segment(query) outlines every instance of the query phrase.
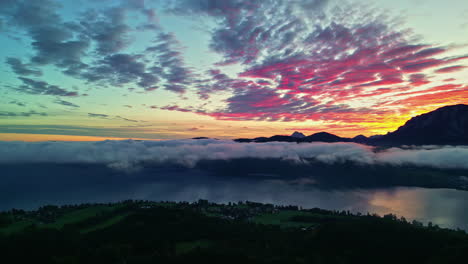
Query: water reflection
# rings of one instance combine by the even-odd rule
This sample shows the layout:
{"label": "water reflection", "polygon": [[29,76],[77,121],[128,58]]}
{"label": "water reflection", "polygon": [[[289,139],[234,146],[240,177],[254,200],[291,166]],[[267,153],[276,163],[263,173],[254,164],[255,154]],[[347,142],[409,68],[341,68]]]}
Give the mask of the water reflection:
{"label": "water reflection", "polygon": [[346,190],[321,190],[311,186],[302,186],[288,183],[260,181],[258,182],[229,182],[205,183],[181,185],[163,184],[155,184],[143,187],[137,195],[139,199],[158,200],[195,201],[201,198],[220,203],[246,200],[281,205],[298,205],[304,208],[311,208],[316,207],[333,210],[348,210],[353,212],[385,214],[392,213],[410,220],[418,220],[426,223],[430,221],[442,227],[459,228],[468,230],[468,192],[448,189],[438,189],[408,188],[404,187],[366,190],[362,189]]}
{"label": "water reflection", "polygon": [[441,226],[454,228],[459,227],[468,230],[468,192],[446,189],[434,189],[412,188],[398,188],[391,191],[382,191],[374,192],[372,199],[369,200],[369,204],[375,212],[380,213],[392,212],[398,215],[404,216],[408,218],[421,220],[426,222],[430,221]]}

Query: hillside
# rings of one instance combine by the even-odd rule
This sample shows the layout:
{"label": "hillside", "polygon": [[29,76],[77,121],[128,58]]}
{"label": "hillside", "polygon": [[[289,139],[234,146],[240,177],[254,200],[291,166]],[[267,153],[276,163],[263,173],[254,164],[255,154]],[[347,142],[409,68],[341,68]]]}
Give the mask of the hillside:
{"label": "hillside", "polygon": [[12,260],[16,263],[183,263],[191,262],[214,263],[371,263],[376,260],[381,263],[462,263],[468,256],[468,236],[465,232],[442,229],[431,224],[424,226],[416,221],[410,222],[390,214],[383,217],[317,209],[302,210],[296,206],[276,206],[251,202],[222,204],[214,204],[201,199],[198,203],[176,203],[168,202],[128,201],[116,204],[104,204],[72,206],[47,206],[32,212],[14,210],[0,214],[0,245],[3,259]]}
{"label": "hillside", "polygon": [[414,117],[409,120],[395,131],[383,136],[375,141],[379,142],[403,144],[414,144],[418,145],[423,144],[450,144],[454,145],[461,144],[465,145],[468,144],[468,105],[461,104],[457,105],[447,106],[435,110],[431,112]]}

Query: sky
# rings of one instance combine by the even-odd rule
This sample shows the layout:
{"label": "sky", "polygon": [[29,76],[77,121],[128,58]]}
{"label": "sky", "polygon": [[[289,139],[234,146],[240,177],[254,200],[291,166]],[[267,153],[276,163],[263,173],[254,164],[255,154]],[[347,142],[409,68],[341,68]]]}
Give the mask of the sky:
{"label": "sky", "polygon": [[62,0],[0,0],[0,9],[0,140],[41,141],[53,140],[76,141],[89,141],[105,139],[181,139],[195,137],[237,138],[290,134],[296,130],[308,134],[324,131],[347,137],[382,134],[395,130],[411,117],[443,106],[468,102],[468,2],[464,0],[435,1],[431,0],[293,0],[289,1],[267,0],[181,0],[153,1],[136,0],[118,1]]}

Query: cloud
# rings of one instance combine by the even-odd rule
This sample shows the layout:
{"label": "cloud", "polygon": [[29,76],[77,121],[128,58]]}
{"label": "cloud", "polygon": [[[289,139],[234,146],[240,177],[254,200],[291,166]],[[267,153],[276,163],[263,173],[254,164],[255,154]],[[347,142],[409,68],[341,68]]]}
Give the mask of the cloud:
{"label": "cloud", "polygon": [[0,111],[0,117],[23,117],[40,116],[47,116],[47,113],[43,112],[38,112],[31,110],[28,112],[10,112]]}
{"label": "cloud", "polygon": [[119,116],[112,116],[104,114],[88,113],[88,116],[94,118],[108,119],[121,120],[131,122],[140,122],[142,121],[130,119]]}
{"label": "cloud", "polygon": [[19,77],[23,84],[15,87],[16,90],[24,93],[42,95],[66,96],[78,96],[77,92],[68,91],[58,86],[50,84],[44,81],[39,81],[24,77]]}
{"label": "cloud", "polygon": [[[254,1],[232,0],[222,2],[209,0],[187,1],[181,0],[168,3],[167,10],[174,14],[192,17],[207,16],[218,22],[212,29],[210,48],[224,58],[217,65],[242,64],[243,70],[234,78],[222,73],[221,68],[209,70],[204,74],[208,78],[196,81],[197,93],[202,100],[209,100],[214,93],[229,93],[224,107],[190,108],[173,105],[164,108],[175,111],[189,111],[223,120],[246,120],[291,121],[320,120],[331,122],[339,117],[353,116],[345,121],[374,123],[375,106],[368,104],[364,107],[357,108],[350,105],[362,105],[362,98],[368,98],[367,102],[380,100],[384,96],[394,102],[414,96],[403,92],[415,90],[419,93],[431,92],[431,79],[424,71],[466,59],[466,56],[442,57],[452,48],[419,43],[410,29],[401,28],[401,20],[388,17],[379,10],[360,5],[330,3],[326,1]],[[396,113],[396,103],[393,108],[380,108],[379,113],[389,118]],[[448,72],[460,70],[460,66],[451,66],[437,71]],[[382,123],[396,123],[388,120]]]}
{"label": "cloud", "polygon": [[108,84],[116,86],[121,86],[125,84],[136,83],[141,87],[145,88],[149,88],[155,85],[159,80],[157,76],[146,70],[146,63],[141,62],[144,58],[144,56],[137,54],[136,55],[124,54],[119,54],[110,55],[97,62],[94,66],[87,68],[89,69],[80,76],[90,82],[103,82],[104,84]]}
{"label": "cloud", "polygon": [[424,93],[424,91],[420,91],[412,92],[413,96],[394,101],[386,104],[386,106],[390,106],[394,105],[403,106],[407,109],[410,109],[416,107],[427,107],[427,105],[446,105],[455,104],[466,101],[466,98],[468,98],[468,87],[464,86],[443,85],[435,87],[436,89],[432,90],[432,93]]}
{"label": "cloud", "polygon": [[[82,71],[80,77],[89,82],[96,82],[104,85],[121,86],[128,84],[135,84],[147,91],[152,91],[157,89],[160,84],[167,90],[179,93],[185,93],[187,86],[194,80],[191,69],[186,66],[183,58],[179,50],[181,46],[172,33],[163,33],[160,29],[156,29],[157,36],[153,42],[145,50],[145,52],[137,54],[117,53],[111,53],[107,48],[105,52],[99,52],[103,57]],[[123,49],[123,46],[119,48],[114,48],[115,52]]]}
{"label": "cloud", "polygon": [[104,12],[98,12],[94,10],[89,10],[84,14],[80,24],[82,25],[82,32],[96,43],[96,52],[101,55],[105,56],[119,52],[130,43],[127,33],[130,31],[130,27],[125,23],[127,9],[119,7],[115,7],[107,10]]}
{"label": "cloud", "polygon": [[421,166],[440,168],[457,168],[468,169],[468,166],[465,161],[468,160],[468,147],[464,146],[454,147],[447,147],[427,146],[411,149],[392,148],[378,154],[378,161],[389,164],[396,165],[403,165],[407,164]]}
{"label": "cloud", "polygon": [[450,73],[459,71],[464,69],[468,67],[465,66],[458,65],[456,66],[452,66],[438,69],[434,72],[439,73]]}
{"label": "cloud", "polygon": [[210,45],[211,49],[223,55],[224,59],[220,64],[243,63],[250,63],[258,59],[263,51],[268,52],[276,51],[278,55],[286,53],[291,43],[293,46],[299,35],[304,34],[306,27],[302,18],[306,16],[312,19],[320,15],[323,10],[325,1],[257,1],[235,0],[220,1],[210,0],[188,1],[174,1],[167,9],[172,13],[184,15],[204,15],[213,17],[218,20],[218,27],[213,32]]}
{"label": "cloud", "polygon": [[383,165],[410,165],[437,168],[467,169],[468,150],[467,146],[430,146],[406,149],[394,148],[381,151],[377,151],[368,146],[352,143],[313,143],[301,144],[281,142],[273,142],[258,144],[250,143],[237,143],[230,141],[214,140],[208,139],[206,140],[179,140],[151,142],[147,141],[131,141],[73,142],[41,142],[37,143],[19,142],[0,142],[0,163],[83,163],[106,164],[113,168],[126,168],[143,166],[150,164],[176,164],[191,167],[204,160],[226,160],[242,158],[273,159],[281,159],[293,162],[303,163],[312,160],[329,164],[351,162],[366,165],[378,164]]}
{"label": "cloud", "polygon": [[31,39],[31,45],[35,52],[31,58],[31,62],[37,65],[41,65],[52,64],[62,69],[67,73],[75,72],[87,65],[81,61],[90,43],[88,39],[78,33],[75,29],[78,24],[63,22],[57,11],[61,7],[57,2],[48,0],[34,2],[17,0],[12,2],[2,10],[0,10],[0,15],[3,15],[11,29],[15,29],[24,30]]}
{"label": "cloud", "polygon": [[[419,86],[424,85],[430,83],[430,82],[425,74],[411,74],[409,77],[409,82],[414,86]],[[453,81],[456,79],[452,80]]]}
{"label": "cloud", "polygon": [[21,107],[25,107],[27,105],[23,102],[18,101],[16,100],[12,100],[14,101],[10,101],[9,104],[13,104]]}
{"label": "cloud", "polygon": [[88,116],[91,117],[104,118],[108,118],[109,116],[110,115],[102,114],[88,113]]}
{"label": "cloud", "polygon": [[13,58],[9,57],[11,58],[7,58],[5,62],[12,68],[13,72],[17,74],[18,75],[25,76],[30,75],[39,76],[43,75],[41,71],[37,69],[29,68],[30,66],[31,65],[23,64],[21,60],[17,58]]}
{"label": "cloud", "polygon": [[[177,47],[178,43],[173,35],[169,33],[163,33],[157,22],[155,11],[145,5],[145,1],[122,1],[115,5],[98,8],[88,8],[81,12],[71,21],[65,21],[60,14],[62,6],[56,1],[47,0],[33,3],[23,0],[14,0],[0,8],[0,14],[15,33],[28,36],[34,53],[30,58],[31,64],[23,64],[21,60],[10,58],[6,60],[16,74],[23,76],[28,75],[40,76],[41,71],[32,67],[39,67],[49,65],[54,65],[66,75],[102,86],[113,86],[136,85],[148,91],[156,90],[158,83],[164,80],[163,88],[178,93],[184,93],[186,89],[185,85],[190,84],[190,69],[184,65],[184,61]],[[126,52],[136,37],[132,34],[142,29],[151,31],[156,34],[155,47],[152,43],[148,43],[147,52],[142,53],[134,52]],[[147,19],[143,22],[139,21],[135,24],[129,21],[129,15],[141,14]]]}
{"label": "cloud", "polygon": [[135,120],[126,118],[119,116],[115,116],[116,119],[119,119],[124,121],[133,122],[141,122],[139,120]]}
{"label": "cloud", "polygon": [[80,106],[70,102],[62,100],[57,100],[53,101],[57,104],[61,104],[62,105],[71,107],[75,108],[79,108]]}
{"label": "cloud", "polygon": [[184,93],[186,89],[186,85],[190,84],[194,79],[191,69],[186,66],[180,51],[181,47],[174,34],[161,32],[154,41],[155,45],[146,48],[146,51],[154,54],[158,60],[157,64],[152,68],[154,73],[160,73],[158,74],[166,80],[165,89],[171,91],[178,93]]}

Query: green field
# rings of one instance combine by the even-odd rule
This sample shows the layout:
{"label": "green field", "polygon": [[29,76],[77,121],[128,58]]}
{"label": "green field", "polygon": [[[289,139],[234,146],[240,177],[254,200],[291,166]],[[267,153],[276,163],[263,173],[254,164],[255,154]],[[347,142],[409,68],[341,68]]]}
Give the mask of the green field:
{"label": "green field", "polygon": [[[95,217],[110,215],[116,210],[123,207],[122,204],[117,204],[113,205],[95,205],[79,209],[73,209],[69,212],[67,212],[60,216],[51,223],[43,223],[36,217],[28,215],[22,217],[26,219],[16,221],[0,229],[0,233],[9,234],[19,232],[30,226],[34,225],[39,228],[43,228],[62,229],[64,226],[76,224]],[[112,225],[125,218],[128,214],[122,214],[110,218],[94,226],[86,227],[82,232],[87,232]]]}
{"label": "green field", "polygon": [[124,219],[131,214],[127,213],[123,213],[125,214],[115,216],[94,226],[89,227],[82,230],[80,231],[83,233],[87,233],[91,232],[108,227],[112,226],[115,224],[116,224]]}
{"label": "green field", "polygon": [[82,209],[77,210],[66,214],[59,218],[53,223],[42,225],[40,227],[50,228],[54,228],[59,229],[64,227],[65,225],[70,224],[77,223],[90,218],[93,217],[110,212],[117,208],[114,206],[106,206],[94,206]]}
{"label": "green field", "polygon": [[213,241],[207,240],[195,240],[197,241],[184,242],[180,242],[176,244],[176,254],[179,255],[186,254],[196,249],[205,249],[209,248],[213,245]]}
{"label": "green field", "polygon": [[[39,228],[44,228],[61,229],[67,226],[77,226],[78,230],[83,233],[87,233],[112,226],[129,216],[131,212],[126,211],[124,204],[121,203],[112,205],[92,205],[83,208],[69,209],[65,209],[66,211],[58,216],[53,222],[47,223],[43,223],[33,216],[26,217],[18,221],[14,221],[10,225],[0,228],[0,233],[9,234],[21,231],[30,226],[34,225]],[[280,210],[273,213],[260,212],[250,216],[249,221],[259,224],[272,225],[277,225],[283,228],[297,228],[306,227],[308,228],[316,226],[324,217],[328,219],[340,217],[336,216],[331,217],[300,210]],[[204,208],[203,213],[208,216],[213,217],[222,217],[224,216],[219,205],[209,205]],[[139,206],[146,207],[153,207],[174,208],[180,206],[176,203],[158,202],[143,203]],[[231,207],[236,210],[249,211],[249,206],[242,204],[238,204]],[[299,221],[291,219],[298,216],[305,216],[309,217],[309,221]]]}
{"label": "green field", "polygon": [[308,227],[312,225],[311,223],[307,223],[295,222],[291,221],[290,218],[296,216],[309,215],[311,214],[307,212],[297,211],[281,211],[277,213],[267,214],[263,214],[256,216],[252,219],[252,221],[259,224],[274,225],[279,225],[283,227]]}
{"label": "green field", "polygon": [[7,226],[0,229],[0,233],[7,234],[12,234],[18,232],[19,232],[32,225],[36,223],[35,222],[31,220],[23,220],[21,221],[17,221]]}

